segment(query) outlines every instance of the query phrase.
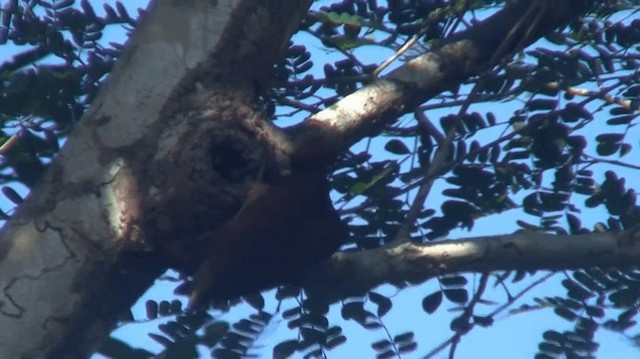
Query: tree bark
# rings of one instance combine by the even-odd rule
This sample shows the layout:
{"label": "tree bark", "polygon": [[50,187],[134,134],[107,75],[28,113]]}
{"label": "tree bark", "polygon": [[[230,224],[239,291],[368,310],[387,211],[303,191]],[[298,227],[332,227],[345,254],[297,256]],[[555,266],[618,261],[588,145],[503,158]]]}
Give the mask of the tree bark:
{"label": "tree bark", "polygon": [[342,252],[334,254],[331,259],[309,273],[305,289],[308,293],[324,300],[331,301],[351,296],[360,296],[376,286],[387,283],[404,285],[421,283],[438,275],[462,272],[490,272],[500,270],[554,270],[588,268],[598,266],[613,266],[620,268],[636,266],[640,261],[640,233],[635,229],[629,231],[596,233],[577,235],[555,235],[531,232],[522,232],[506,235],[440,241],[422,245],[410,243],[395,244],[391,246],[362,252]]}
{"label": "tree bark", "polygon": [[171,261],[179,258],[156,258],[156,248],[168,242],[186,242],[232,214],[242,197],[245,183],[231,183],[211,169],[210,151],[228,143],[249,158],[261,155],[264,144],[256,140],[258,132],[267,134],[271,130],[265,125],[251,125],[263,119],[255,103],[255,85],[269,80],[272,65],[286,47],[288,40],[310,5],[310,1],[295,2],[298,6],[278,5],[274,2],[189,0],[185,1],[158,1],[152,4],[147,17],[138,28],[100,94],[70,136],[40,184],[36,187],[3,229],[0,250],[0,281],[2,289],[0,300],[0,358],[88,357],[112,330],[120,313],[125,312]]}
{"label": "tree bark", "polygon": [[363,137],[377,135],[383,127],[395,121],[400,115],[414,111],[416,106],[444,91],[453,89],[471,77],[480,75],[506,56],[519,51],[553,31],[562,28],[589,9],[590,1],[560,2],[545,0],[535,2],[517,1],[471,27],[445,40],[434,49],[413,59],[384,77],[379,79],[346,97],[325,110],[315,114],[300,124],[286,129],[296,144],[291,148],[291,156],[301,161],[316,157],[333,157],[343,152]]}

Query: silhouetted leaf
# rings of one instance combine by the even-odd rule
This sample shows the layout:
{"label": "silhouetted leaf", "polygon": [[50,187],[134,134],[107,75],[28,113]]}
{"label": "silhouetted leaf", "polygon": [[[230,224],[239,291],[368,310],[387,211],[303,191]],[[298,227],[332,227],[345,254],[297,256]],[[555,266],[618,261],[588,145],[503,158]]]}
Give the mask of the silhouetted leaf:
{"label": "silhouetted leaf", "polygon": [[375,292],[369,292],[368,296],[370,300],[378,306],[377,313],[378,316],[381,317],[385,315],[392,307],[392,301],[388,298],[387,297],[382,295]]}
{"label": "silhouetted leaf", "polygon": [[265,304],[264,299],[261,293],[260,294],[259,292],[252,295],[248,295],[243,297],[244,300],[250,305],[254,308],[258,310],[262,310],[263,309]]}
{"label": "silhouetted leaf", "polygon": [[17,205],[21,204],[23,202],[23,198],[12,188],[7,186],[3,186],[2,188],[2,192],[5,197],[12,202]]}
{"label": "silhouetted leaf", "polygon": [[457,303],[466,303],[468,300],[468,293],[466,289],[460,288],[458,289],[444,289],[443,291],[446,298],[452,302]]}
{"label": "silhouetted leaf", "polygon": [[153,354],[145,350],[132,348],[131,346],[120,340],[115,338],[110,337],[103,343],[98,351],[98,353],[110,358],[117,358],[140,359],[145,359],[153,356]]}
{"label": "silhouetted leaf", "polygon": [[442,302],[443,296],[443,295],[442,291],[437,291],[423,298],[422,302],[422,306],[425,311],[429,314],[431,314],[435,312]]}
{"label": "silhouetted leaf", "polygon": [[384,340],[377,341],[371,344],[371,346],[374,350],[378,351],[387,350],[393,344],[387,339],[382,339]]}
{"label": "silhouetted leaf", "polygon": [[467,279],[463,276],[459,275],[449,275],[447,276],[443,276],[439,278],[440,283],[444,286],[450,287],[453,286],[463,286],[467,284],[468,283]]}
{"label": "silhouetted leaf", "polygon": [[405,143],[401,141],[396,139],[393,139],[388,141],[385,145],[385,149],[391,153],[399,155],[403,155],[411,153],[410,152],[409,148],[407,147]]}
{"label": "silhouetted leaf", "polygon": [[157,318],[158,314],[158,303],[155,301],[151,300],[147,300],[145,303],[146,313],[148,319],[152,320]]}

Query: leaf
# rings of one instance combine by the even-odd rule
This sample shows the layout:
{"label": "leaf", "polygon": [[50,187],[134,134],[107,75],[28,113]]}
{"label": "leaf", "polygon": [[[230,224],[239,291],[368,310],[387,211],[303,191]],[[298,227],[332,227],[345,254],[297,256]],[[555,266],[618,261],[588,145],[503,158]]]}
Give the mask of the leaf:
{"label": "leaf", "polygon": [[554,313],[563,318],[569,321],[574,321],[577,317],[577,316],[574,312],[569,309],[565,307],[557,307],[554,309]]}
{"label": "leaf", "polygon": [[408,341],[412,341],[415,336],[413,332],[408,332],[394,336],[393,341],[396,343],[404,342]]}
{"label": "leaf", "polygon": [[395,169],[397,167],[392,164],[396,163],[394,162],[389,163],[381,170],[375,175],[373,177],[368,183],[360,182],[355,183],[349,190],[350,194],[357,195],[363,194],[367,190],[373,186]]}
{"label": "leaf", "polygon": [[632,149],[632,145],[631,145],[627,143],[623,143],[622,145],[621,143],[620,153],[620,157],[622,157],[628,154]]}
{"label": "leaf", "polygon": [[384,148],[389,152],[398,155],[402,155],[409,154],[410,150],[409,149],[405,143],[397,139],[392,139],[386,143]]}
{"label": "leaf", "polygon": [[349,192],[353,195],[359,195],[364,193],[367,189],[371,187],[371,185],[363,182],[357,182],[349,188]]}
{"label": "leaf", "polygon": [[605,313],[603,309],[599,307],[593,306],[587,306],[586,309],[587,316],[588,315],[592,317],[600,318],[604,317]]}
{"label": "leaf", "polygon": [[623,91],[623,96],[628,97],[640,97],[640,85],[633,85],[626,89],[624,93]]}
{"label": "leaf", "polygon": [[206,326],[204,330],[204,334],[202,335],[201,340],[204,344],[210,347],[214,346],[214,345],[220,341],[229,330],[229,324],[225,322],[215,322]]}
{"label": "leaf", "polygon": [[624,137],[624,134],[614,133],[604,133],[606,134],[601,134],[595,137],[596,141],[604,143],[617,143],[621,141]]}
{"label": "leaf", "polygon": [[450,324],[450,329],[456,332],[466,333],[471,327],[471,324],[470,324],[467,316],[465,315],[460,315],[452,320]]}
{"label": "leaf", "polygon": [[553,110],[557,107],[558,101],[554,99],[533,99],[527,103],[527,107],[531,110],[533,111],[540,110]]}
{"label": "leaf", "polygon": [[620,115],[629,114],[634,113],[632,112],[634,111],[624,107],[614,107],[609,111],[611,115]]}
{"label": "leaf", "polygon": [[249,317],[251,321],[258,323],[264,326],[268,324],[272,318],[274,316],[271,314],[263,311],[259,311],[258,313],[251,314]]}
{"label": "leaf", "polygon": [[572,298],[578,301],[584,301],[594,296],[593,294],[580,285],[574,281],[570,279],[563,279],[562,284],[568,291],[568,297]]}
{"label": "leaf", "polygon": [[438,279],[443,286],[449,287],[454,286],[462,286],[467,285],[468,281],[464,276],[456,275],[454,276],[444,276]]}
{"label": "leaf", "polygon": [[422,301],[422,306],[425,311],[429,314],[431,314],[435,312],[442,302],[443,296],[443,295],[442,291],[437,291],[425,297]]}
{"label": "leaf", "polygon": [[241,320],[233,324],[232,327],[234,331],[244,333],[242,334],[254,335],[258,334],[260,331],[256,328],[260,328],[258,324],[246,319],[241,319]]}
{"label": "leaf", "polygon": [[103,355],[110,358],[122,358],[139,359],[148,358],[153,356],[153,354],[145,350],[132,348],[130,345],[118,339],[113,338],[109,337],[101,346],[97,352]]}
{"label": "leaf", "polygon": [[491,326],[494,322],[494,319],[490,316],[478,316],[474,315],[473,317],[474,323],[475,323],[483,327],[487,327]]}
{"label": "leaf", "polygon": [[307,327],[301,327],[298,329],[301,336],[305,339],[303,340],[309,341],[315,343],[322,343],[326,341],[326,336],[323,330],[315,329],[317,328]]}
{"label": "leaf", "polygon": [[618,316],[618,320],[622,322],[628,322],[632,320],[638,313],[638,309],[636,308],[631,308],[629,309],[624,311]]}
{"label": "leaf", "polygon": [[54,9],[59,10],[63,9],[65,7],[71,6],[76,1],[74,0],[58,0],[54,2]]}
{"label": "leaf", "polygon": [[158,343],[166,348],[167,347],[169,347],[174,344],[173,343],[171,340],[162,335],[157,334],[153,333],[148,333],[147,335],[152,339]]}
{"label": "leaf", "polygon": [[359,16],[350,14],[345,12],[341,13],[331,12],[327,12],[329,13],[325,13],[326,19],[336,24],[342,24],[361,25],[362,20]]}
{"label": "leaf", "polygon": [[23,202],[23,198],[12,188],[7,186],[3,186],[2,188],[2,192],[6,198],[12,202],[17,205],[21,204]]}
{"label": "leaf", "polygon": [[396,352],[392,349],[390,349],[382,353],[377,354],[376,357],[378,359],[389,359],[394,358],[398,356]]}
{"label": "leaf", "polygon": [[172,314],[178,314],[182,313],[182,303],[181,301],[176,299],[177,300],[172,300],[170,304],[170,310]]}
{"label": "leaf", "polygon": [[487,120],[490,126],[495,126],[497,121],[496,122],[496,117],[494,113],[492,112],[488,112],[486,115]]}
{"label": "leaf", "polygon": [[637,117],[638,116],[634,114],[630,114],[628,115],[624,115],[616,117],[610,118],[612,119],[607,120],[607,124],[610,125],[627,125]]}
{"label": "leaf", "polygon": [[534,225],[529,223],[521,220],[517,220],[516,223],[519,226],[526,230],[533,231],[541,231],[545,229],[541,227],[536,225]]}
{"label": "leaf", "polygon": [[288,358],[292,356],[296,351],[298,347],[298,340],[287,340],[276,345],[273,349],[273,358]]}
{"label": "leaf", "polygon": [[325,332],[328,337],[333,337],[340,336],[342,333],[342,328],[338,326],[334,326],[329,328],[325,331]]}
{"label": "leaf", "polygon": [[543,333],[543,337],[546,341],[551,342],[562,343],[565,341],[565,337],[560,333],[556,331],[552,330],[549,330]]}
{"label": "leaf", "polygon": [[155,301],[151,300],[147,300],[145,303],[146,314],[148,319],[151,320],[156,319],[158,316],[158,303]]}
{"label": "leaf", "polygon": [[377,341],[371,344],[372,349],[376,350],[377,351],[387,350],[392,344],[388,339],[382,339],[384,340]]}
{"label": "leaf", "polygon": [[468,293],[466,289],[461,288],[457,288],[455,289],[444,289],[444,294],[446,298],[452,302],[457,303],[466,303],[468,300]]}
{"label": "leaf", "polygon": [[300,74],[305,72],[309,70],[313,67],[313,62],[311,61],[309,61],[299,66],[297,66],[295,70],[297,74]]}
{"label": "leaf", "polygon": [[378,317],[381,317],[388,313],[392,306],[392,301],[387,297],[375,292],[369,292],[368,296],[370,300],[378,306],[377,313]]}
{"label": "leaf", "polygon": [[567,212],[566,217],[569,227],[570,233],[573,234],[579,234],[579,233],[581,229],[581,222],[579,218],[572,214],[568,213]]}
{"label": "leaf", "polygon": [[562,119],[566,122],[574,122],[581,119],[585,119],[590,120],[594,118],[590,111],[580,104],[578,103],[571,102],[566,104],[565,108],[561,114]]}
{"label": "leaf", "polygon": [[595,292],[602,290],[602,287],[594,280],[593,280],[591,276],[582,271],[575,271],[573,274],[574,279],[582,285],[592,291],[597,291]]}
{"label": "leaf", "polygon": [[637,300],[638,296],[638,290],[630,288],[624,288],[614,292],[609,296],[609,300],[617,307],[621,308],[630,306],[635,304]]}
{"label": "leaf", "polygon": [[337,35],[326,40],[328,44],[333,46],[341,50],[348,50],[360,47],[366,45],[376,45],[375,41],[369,39],[363,38],[354,38],[349,36]]}
{"label": "leaf", "polygon": [[[552,343],[546,342],[542,342],[544,343],[540,343],[538,347],[540,351],[548,353],[553,353],[551,354],[557,355],[562,353],[562,348]],[[536,356],[537,359],[540,356]]]}
{"label": "leaf", "polygon": [[325,348],[329,350],[333,349],[338,346],[346,342],[347,338],[343,335],[339,335],[328,340],[327,341],[325,345]]}
{"label": "leaf", "polygon": [[415,342],[410,342],[410,343],[399,345],[397,346],[399,354],[400,353],[407,353],[415,350],[416,349],[418,344]]}
{"label": "leaf", "polygon": [[601,156],[610,156],[615,153],[618,152],[619,147],[621,146],[617,144],[612,142],[600,142],[596,148],[596,152]]}
{"label": "leaf", "polygon": [[167,316],[171,314],[170,307],[170,303],[167,301],[162,301],[159,303],[159,307],[158,312],[161,316]]}
{"label": "leaf", "polygon": [[258,310],[262,310],[264,308],[265,302],[263,297],[262,294],[258,292],[258,293],[251,295],[244,296],[243,299],[252,307]]}
{"label": "leaf", "polygon": [[341,314],[344,320],[367,316],[363,307],[363,303],[358,301],[359,302],[352,302],[344,304],[341,310]]}

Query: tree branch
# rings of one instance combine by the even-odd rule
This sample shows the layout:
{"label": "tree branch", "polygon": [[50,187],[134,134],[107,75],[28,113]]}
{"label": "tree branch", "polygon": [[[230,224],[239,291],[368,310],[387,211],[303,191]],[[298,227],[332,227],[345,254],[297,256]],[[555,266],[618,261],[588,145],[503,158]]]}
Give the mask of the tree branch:
{"label": "tree branch", "polygon": [[[484,20],[444,41],[431,51],[415,58],[389,74],[353,93],[325,110],[315,114],[300,124],[286,129],[295,143],[291,155],[298,162],[312,162],[318,159],[333,159],[363,137],[376,135],[387,125],[396,120],[399,115],[414,111],[416,106],[446,90],[453,88],[472,76],[477,76],[495,64],[496,54],[501,58],[520,50],[554,30],[565,26],[588,9],[589,1],[563,2],[545,2],[516,1]],[[532,19],[523,16],[534,9],[537,15]]]}
{"label": "tree branch", "polygon": [[399,245],[358,252],[342,252],[334,254],[330,260],[316,268],[308,274],[305,289],[311,295],[334,301],[345,297],[362,295],[372,288],[385,283],[420,283],[438,275],[461,272],[484,272],[500,270],[558,270],[613,265],[617,267],[634,266],[640,262],[640,234],[636,229],[622,232],[595,233],[580,235],[555,235],[542,233],[526,232],[487,237],[478,237],[459,240],[449,240],[425,244],[404,243]]}

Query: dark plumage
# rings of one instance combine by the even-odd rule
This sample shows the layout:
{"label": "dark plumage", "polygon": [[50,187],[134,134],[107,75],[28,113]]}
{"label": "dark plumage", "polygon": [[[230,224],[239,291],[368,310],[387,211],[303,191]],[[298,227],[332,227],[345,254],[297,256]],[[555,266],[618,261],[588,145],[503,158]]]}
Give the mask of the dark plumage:
{"label": "dark plumage", "polygon": [[299,170],[272,183],[256,183],[249,192],[242,207],[229,221],[209,234],[207,240],[210,245],[210,255],[201,265],[195,274],[194,285],[189,304],[190,308],[195,308],[209,301],[218,302],[249,294],[281,284],[301,284],[307,270],[335,252],[348,233],[331,203],[329,196],[329,185],[324,172],[318,171]]}

